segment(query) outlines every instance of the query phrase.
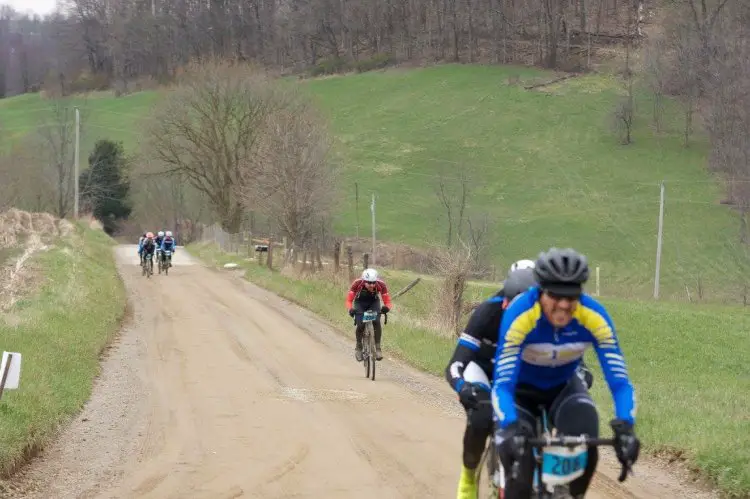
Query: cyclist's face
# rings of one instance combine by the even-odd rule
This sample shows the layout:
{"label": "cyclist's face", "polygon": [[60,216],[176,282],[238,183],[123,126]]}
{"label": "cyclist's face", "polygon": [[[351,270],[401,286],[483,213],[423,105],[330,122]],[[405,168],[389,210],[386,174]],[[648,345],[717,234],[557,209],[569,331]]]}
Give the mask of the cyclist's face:
{"label": "cyclist's face", "polygon": [[572,320],[573,316],[578,304],[578,298],[574,298],[557,296],[548,292],[544,292],[540,298],[540,302],[542,310],[546,317],[553,326],[559,328],[567,326]]}
{"label": "cyclist's face", "polygon": [[365,287],[366,287],[368,291],[372,292],[375,288],[376,284],[375,282],[369,282],[365,281]]}

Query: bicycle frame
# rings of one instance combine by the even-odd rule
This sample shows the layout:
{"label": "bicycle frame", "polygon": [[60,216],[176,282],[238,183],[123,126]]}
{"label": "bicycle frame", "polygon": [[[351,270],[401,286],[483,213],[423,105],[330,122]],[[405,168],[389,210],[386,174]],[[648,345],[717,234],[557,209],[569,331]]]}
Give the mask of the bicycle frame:
{"label": "bicycle frame", "polygon": [[[541,407],[541,417],[537,419],[537,433],[541,437],[528,439],[528,444],[534,454],[535,465],[532,489],[534,498],[546,499],[566,497],[568,484],[584,474],[588,456],[588,448],[594,446],[614,446],[615,439],[590,438],[586,435],[576,436],[553,435],[548,423],[547,411]],[[477,469],[477,481],[486,460],[491,484],[492,499],[503,499],[506,475],[495,449],[494,440],[492,436]],[[623,464],[619,481],[624,481],[630,469]],[[517,461],[510,472],[513,477],[518,476],[520,465]]]}
{"label": "bicycle frame", "polygon": [[[380,313],[373,310],[368,310],[363,313],[362,321],[365,326],[362,339],[363,360],[365,371],[365,376],[375,381],[375,377],[376,354],[373,322],[377,320]],[[383,314],[385,318],[384,323],[387,324],[387,314]]]}

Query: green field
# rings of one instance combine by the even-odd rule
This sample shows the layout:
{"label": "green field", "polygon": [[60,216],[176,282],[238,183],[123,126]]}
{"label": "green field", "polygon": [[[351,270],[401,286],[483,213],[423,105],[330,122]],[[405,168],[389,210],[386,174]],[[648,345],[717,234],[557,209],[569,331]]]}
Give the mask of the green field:
{"label": "green field", "polygon": [[[57,429],[79,411],[90,396],[94,378],[99,373],[99,355],[117,331],[125,310],[125,290],[116,272],[112,251],[112,240],[102,232],[85,229],[79,226],[74,234],[57,240],[51,248],[34,256],[30,263],[41,278],[31,293],[19,301],[5,314],[0,315],[0,350],[20,352],[23,356],[20,390],[6,391],[0,403],[0,476],[6,476],[53,438]],[[0,481],[0,497],[4,490]]]}
{"label": "green field", "polygon": [[[335,159],[339,168],[337,230],[345,235],[355,234],[354,182],[359,182],[362,235],[370,234],[369,197],[374,192],[377,197],[377,236],[382,240],[422,245],[446,239],[445,214],[434,191],[440,174],[457,194],[459,169],[470,178],[469,214],[486,214],[492,222],[492,258],[500,266],[553,245],[572,245],[585,252],[601,271],[602,295],[648,298],[653,289],[660,180],[667,180],[661,297],[680,300],[741,301],[749,271],[747,248],[737,245],[739,222],[734,212],[720,204],[722,189],[706,170],[708,144],[698,133],[688,148],[683,147],[680,116],[674,101],[667,104],[664,132],[656,134],[651,125],[652,103],[645,91],[636,94],[637,116],[633,145],[621,146],[611,129],[611,113],[624,88],[617,79],[604,75],[586,75],[532,91],[508,82],[517,75],[523,81],[552,78],[550,74],[532,68],[446,65],[414,70],[391,70],[302,81],[330,118],[336,138]],[[82,139],[86,155],[96,139],[106,137],[124,141],[130,152],[139,152],[150,109],[160,96],[154,91],[114,99],[109,93],[94,94],[86,101],[87,119]],[[0,125],[16,138],[33,130],[47,103],[37,95],[0,100]]]}
{"label": "green field", "polygon": [[648,297],[653,289],[660,180],[667,180],[661,296],[686,300],[688,290],[695,299],[700,284],[707,299],[735,299],[741,285],[734,259],[739,221],[727,208],[718,204],[722,194],[705,169],[708,146],[700,137],[687,149],[682,146],[680,117],[673,102],[665,112],[666,130],[657,136],[650,127],[652,103],[646,93],[637,94],[638,118],[632,146],[620,146],[610,127],[610,115],[623,87],[617,80],[601,75],[582,76],[533,92],[507,82],[513,74],[528,79],[545,75],[535,69],[448,65],[413,71],[378,72],[312,81],[307,85],[329,112],[339,144],[338,149],[345,200],[339,213],[338,229],[352,235],[355,225],[354,181],[359,182],[364,235],[369,234],[369,193],[377,194],[379,238],[417,244],[445,240],[445,212],[434,192],[437,174],[456,177],[460,168],[472,179],[469,212],[488,214],[495,223],[493,246],[497,262],[504,265],[553,245],[573,245],[586,253],[601,270],[602,293],[606,295]]}
{"label": "green field", "polygon": [[[612,299],[603,300],[615,322],[636,391],[638,403],[638,433],[648,452],[682,456],[729,497],[750,497],[750,401],[745,395],[750,389],[750,377],[747,373],[747,353],[750,349],[750,338],[747,333],[750,323],[747,313],[740,308],[701,305],[687,308],[679,304],[641,303]],[[453,338],[437,335],[430,325],[435,323],[432,311],[439,282],[427,278],[406,295],[394,301],[394,310],[384,331],[383,347],[387,355],[399,357],[428,372],[442,376],[455,344]],[[329,274],[297,280],[294,276],[271,271],[252,262],[222,253],[212,244],[199,244],[188,247],[189,251],[210,264],[239,263],[245,270],[249,280],[312,310],[352,337],[351,321],[342,306],[348,283],[343,277],[335,279]],[[596,367],[593,391],[599,407],[602,429],[612,417],[612,402],[600,370]],[[390,289],[399,290],[415,277],[406,273],[384,271]],[[486,298],[496,291],[496,286],[471,284],[468,291],[468,300]],[[599,365],[593,354],[589,353],[591,365]]]}
{"label": "green field", "polygon": [[[79,106],[81,113],[81,165],[85,167],[88,163],[88,156],[97,140],[102,139],[121,140],[130,152],[140,151],[140,147],[144,126],[149,117],[148,112],[159,98],[158,92],[143,92],[114,99],[112,92],[98,92],[90,94],[85,98],[75,98],[65,99],[65,104],[71,108]],[[1,144],[8,140],[33,139],[38,138],[40,127],[56,123],[52,117],[50,101],[37,94],[28,94],[7,99],[0,99],[0,131],[2,135]],[[70,119],[75,119],[71,110]]]}

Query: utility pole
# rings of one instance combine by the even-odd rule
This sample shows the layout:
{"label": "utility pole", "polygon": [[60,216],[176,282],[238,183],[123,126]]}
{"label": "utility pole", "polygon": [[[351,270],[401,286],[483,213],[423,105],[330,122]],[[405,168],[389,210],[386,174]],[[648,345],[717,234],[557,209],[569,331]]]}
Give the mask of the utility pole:
{"label": "utility pole", "polygon": [[662,251],[663,231],[664,206],[665,202],[665,185],[663,180],[660,187],[660,204],[657,242],[656,265],[655,270],[654,293],[654,299],[658,299],[659,295],[660,277],[661,255]]}
{"label": "utility pole", "polygon": [[78,219],[79,215],[79,158],[80,136],[80,113],[78,107],[75,107],[75,142],[74,165],[74,219]]}
{"label": "utility pole", "polygon": [[372,253],[371,266],[373,267],[375,266],[376,258],[375,248],[376,244],[376,234],[375,211],[375,195],[373,192],[372,197],[371,207],[372,223]]}

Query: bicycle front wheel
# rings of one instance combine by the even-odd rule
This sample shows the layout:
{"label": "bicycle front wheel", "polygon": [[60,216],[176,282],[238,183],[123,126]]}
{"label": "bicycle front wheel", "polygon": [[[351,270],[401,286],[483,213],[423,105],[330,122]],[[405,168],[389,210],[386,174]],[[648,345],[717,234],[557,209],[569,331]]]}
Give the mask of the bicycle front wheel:
{"label": "bicycle front wheel", "polygon": [[369,379],[370,373],[370,364],[369,341],[369,329],[365,326],[364,336],[362,340],[362,348],[363,362],[365,370],[365,377]]}
{"label": "bicycle front wheel", "polygon": [[[490,436],[490,440],[486,448],[477,470],[476,478],[477,482],[478,499],[504,499],[504,492],[502,487],[498,488],[495,484],[495,477],[496,473],[502,474],[502,469],[499,465],[499,460],[496,453]],[[500,476],[501,484],[504,480]]]}
{"label": "bicycle front wheel", "polygon": [[374,335],[374,331],[372,323],[368,323],[369,335],[369,346],[370,360],[372,365],[371,380],[373,381],[375,380],[376,360],[376,353]]}

